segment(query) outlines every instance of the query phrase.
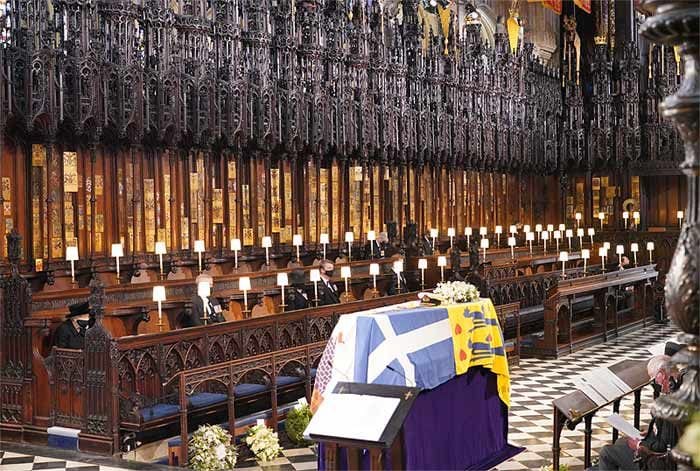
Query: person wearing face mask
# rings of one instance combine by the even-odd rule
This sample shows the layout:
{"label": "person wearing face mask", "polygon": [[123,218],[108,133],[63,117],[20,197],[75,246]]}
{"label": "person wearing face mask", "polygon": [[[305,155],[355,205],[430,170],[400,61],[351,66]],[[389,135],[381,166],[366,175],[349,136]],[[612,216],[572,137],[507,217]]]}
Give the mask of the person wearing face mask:
{"label": "person wearing face mask", "polygon": [[69,306],[69,312],[64,322],[57,329],[55,335],[54,345],[60,348],[75,349],[84,349],[85,334],[86,330],[91,326],[90,317],[90,311],[88,302],[74,304]]}
{"label": "person wearing face mask", "polygon": [[319,304],[320,306],[325,305],[338,304],[340,300],[337,286],[332,282],[332,278],[334,271],[334,264],[330,261],[325,259],[320,262],[319,267],[321,281],[318,285],[318,292]]}
{"label": "person wearing face mask", "polygon": [[[190,327],[204,325],[203,319],[206,312],[207,324],[222,322],[226,320],[223,315],[223,310],[217,298],[211,295],[211,290],[213,287],[213,279],[210,275],[204,274],[196,277],[197,291],[191,300],[192,306],[190,312],[183,320],[183,327]],[[207,296],[199,289],[200,283],[208,283],[210,288]]]}
{"label": "person wearing face mask", "polygon": [[285,299],[287,306],[287,311],[309,308],[308,296],[304,289],[305,287],[305,275],[303,270],[298,269],[291,272],[290,276],[291,286],[285,293]]}

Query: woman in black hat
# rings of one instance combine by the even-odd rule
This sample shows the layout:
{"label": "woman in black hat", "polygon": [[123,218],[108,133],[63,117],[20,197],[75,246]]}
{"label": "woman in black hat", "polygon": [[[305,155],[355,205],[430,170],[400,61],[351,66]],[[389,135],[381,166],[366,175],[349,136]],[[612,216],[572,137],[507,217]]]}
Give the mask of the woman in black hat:
{"label": "woman in black hat", "polygon": [[287,305],[287,310],[289,311],[308,308],[309,306],[308,296],[304,290],[305,286],[305,274],[303,270],[298,269],[291,272],[290,277],[291,285],[291,289],[287,290],[285,298],[285,301]]}
{"label": "woman in black hat", "polygon": [[77,349],[84,349],[85,332],[90,325],[90,311],[88,302],[74,304],[69,306],[69,312],[64,322],[56,329],[54,345],[60,348]]}

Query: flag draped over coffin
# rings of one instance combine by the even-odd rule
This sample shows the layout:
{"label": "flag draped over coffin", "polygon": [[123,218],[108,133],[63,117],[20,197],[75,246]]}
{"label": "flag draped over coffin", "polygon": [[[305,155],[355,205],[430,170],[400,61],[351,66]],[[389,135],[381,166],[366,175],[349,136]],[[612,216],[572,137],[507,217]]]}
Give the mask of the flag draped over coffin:
{"label": "flag draped over coffin", "polygon": [[499,397],[508,406],[510,401],[510,381],[502,334],[493,304],[489,299],[482,299],[476,302],[442,307],[422,307],[416,303],[406,303],[376,310],[341,316],[331,336],[318,368],[312,404],[314,410],[319,405],[325,391],[333,389],[336,383],[340,381],[409,386],[432,389],[475,366],[481,366],[491,370],[497,377]]}

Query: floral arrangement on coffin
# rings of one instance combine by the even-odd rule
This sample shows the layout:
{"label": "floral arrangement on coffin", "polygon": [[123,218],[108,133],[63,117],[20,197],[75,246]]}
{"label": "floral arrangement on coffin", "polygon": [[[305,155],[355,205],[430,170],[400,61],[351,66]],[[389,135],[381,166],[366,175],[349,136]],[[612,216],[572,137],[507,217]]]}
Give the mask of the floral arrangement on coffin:
{"label": "floral arrangement on coffin", "polygon": [[195,471],[205,471],[231,469],[235,467],[237,460],[237,453],[234,445],[233,447],[230,433],[217,425],[202,425],[193,433],[188,446],[189,461],[188,466]]}
{"label": "floral arrangement on coffin", "polygon": [[300,404],[288,412],[285,422],[285,430],[291,441],[298,445],[307,445],[311,443],[303,438],[303,434],[309,423],[312,417],[312,413],[308,404]]}
{"label": "floral arrangement on coffin", "polygon": [[460,281],[450,282],[438,283],[431,296],[438,299],[444,304],[456,304],[476,301],[480,299],[480,294],[478,290],[474,285]]}
{"label": "floral arrangement on coffin", "polygon": [[273,461],[279,454],[281,450],[277,433],[273,432],[273,430],[263,424],[259,424],[250,429],[245,440],[247,444],[257,459],[263,462]]}

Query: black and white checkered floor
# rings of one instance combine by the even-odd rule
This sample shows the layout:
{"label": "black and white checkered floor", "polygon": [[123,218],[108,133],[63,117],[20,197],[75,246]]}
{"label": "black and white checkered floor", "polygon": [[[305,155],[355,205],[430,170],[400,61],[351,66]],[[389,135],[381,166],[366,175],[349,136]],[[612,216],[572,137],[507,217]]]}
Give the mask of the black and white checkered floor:
{"label": "black and white checkered floor", "polygon": [[[543,465],[551,464],[552,400],[571,391],[573,387],[572,379],[589,369],[614,363],[624,359],[644,359],[651,355],[646,349],[679,333],[673,326],[652,325],[605,344],[585,349],[559,359],[546,361],[533,359],[522,360],[519,368],[511,370],[512,384],[511,398],[512,404],[509,417],[509,442],[528,448],[524,452],[497,467],[497,471],[538,469]],[[115,462],[108,465],[102,464],[99,459],[69,461],[64,458],[52,458],[43,455],[60,456],[46,448],[40,448],[41,452],[31,451],[17,452],[16,448],[7,446],[8,451],[0,451],[0,470],[5,471],[21,471],[45,469],[91,471],[111,471],[125,469],[169,469],[164,466],[150,466],[143,463]],[[237,467],[245,470],[286,471],[316,470],[316,459],[313,448],[294,448],[286,447],[282,455],[262,468],[251,458],[240,460]],[[561,440],[562,454],[561,463],[569,465],[571,471],[583,470],[583,433],[581,429],[571,431],[565,428]],[[607,416],[606,411],[598,414],[593,421],[593,456],[597,456],[598,449],[611,441],[611,430],[603,418]],[[642,421],[648,420],[652,394],[651,388],[645,388],[642,395]],[[633,399],[629,398],[621,403],[621,415],[631,422],[633,417]]]}

